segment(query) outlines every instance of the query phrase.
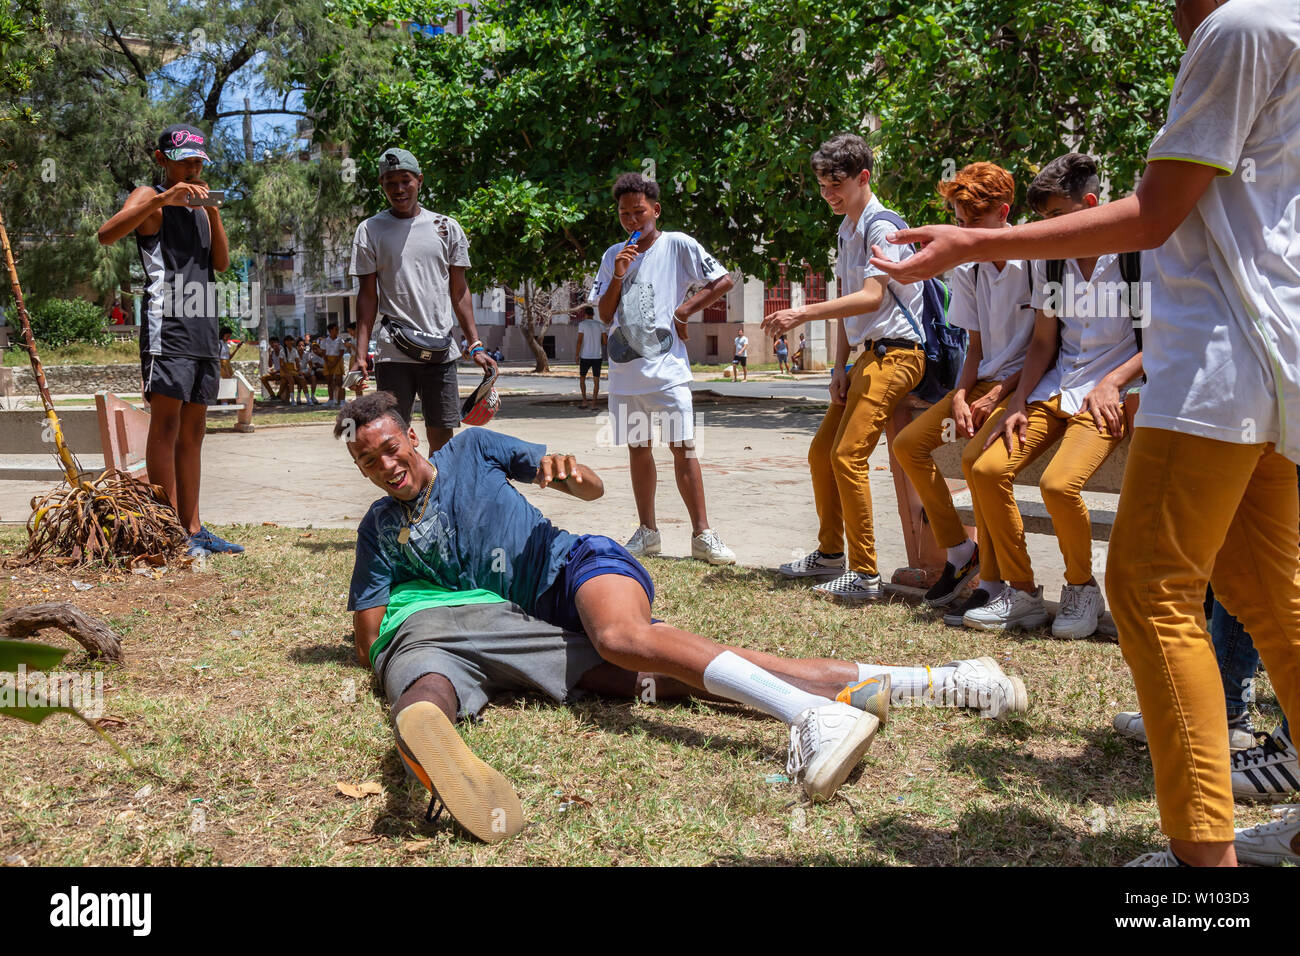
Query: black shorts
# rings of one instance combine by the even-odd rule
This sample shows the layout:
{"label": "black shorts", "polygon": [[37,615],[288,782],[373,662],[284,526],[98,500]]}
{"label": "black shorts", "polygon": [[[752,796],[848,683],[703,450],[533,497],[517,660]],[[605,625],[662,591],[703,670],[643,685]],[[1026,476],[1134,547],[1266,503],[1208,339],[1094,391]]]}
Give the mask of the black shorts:
{"label": "black shorts", "polygon": [[747,356],[733,356],[733,363],[741,366],[747,368]]}
{"label": "black shorts", "polygon": [[601,374],[603,361],[601,358],[587,359],[579,358],[580,378],[584,378],[591,371],[598,380]]}
{"label": "black shorts", "polygon": [[436,363],[384,361],[375,363],[376,386],[379,390],[391,392],[398,400],[398,410],[407,421],[411,421],[414,400],[418,392],[426,426],[454,428],[458,426],[461,418],[456,366],[456,362]]}
{"label": "black shorts", "polygon": [[145,354],[141,356],[141,372],[144,398],[148,401],[153,394],[170,397],[185,403],[213,405],[219,392],[220,376],[219,359],[206,359],[183,356],[164,356]]}

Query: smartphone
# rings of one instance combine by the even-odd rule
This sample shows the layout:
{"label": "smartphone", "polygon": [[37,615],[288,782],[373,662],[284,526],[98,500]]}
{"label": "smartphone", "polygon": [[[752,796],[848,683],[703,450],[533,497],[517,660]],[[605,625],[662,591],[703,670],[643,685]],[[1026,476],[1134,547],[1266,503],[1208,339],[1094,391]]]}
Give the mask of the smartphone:
{"label": "smartphone", "polygon": [[344,377],[341,387],[346,390],[351,389],[360,383],[363,374],[360,369],[355,369],[348,372]]}
{"label": "smartphone", "polygon": [[225,190],[209,190],[207,196],[201,199],[190,196],[189,205],[194,206],[220,206],[224,203],[225,197]]}

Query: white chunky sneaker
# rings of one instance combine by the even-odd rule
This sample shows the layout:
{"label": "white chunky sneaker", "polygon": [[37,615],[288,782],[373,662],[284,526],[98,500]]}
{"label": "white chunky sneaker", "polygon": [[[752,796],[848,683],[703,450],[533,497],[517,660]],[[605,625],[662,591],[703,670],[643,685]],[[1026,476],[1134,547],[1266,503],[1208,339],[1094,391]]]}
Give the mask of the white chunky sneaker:
{"label": "white chunky sneaker", "polygon": [[[1114,728],[1118,734],[1143,744],[1147,744],[1148,740],[1141,713],[1137,712],[1119,712],[1113,719]],[[1250,728],[1248,716],[1229,720],[1229,750],[1234,753],[1248,749],[1255,744],[1255,735]]]}
{"label": "white chunky sneaker", "polygon": [[868,576],[849,570],[834,579],[815,586],[812,591],[820,596],[827,597],[837,602],[854,605],[883,599],[884,589],[879,575]]}
{"label": "white chunky sneaker", "polygon": [[1099,621],[1105,607],[1105,602],[1099,587],[1092,585],[1073,586],[1067,584],[1062,589],[1059,609],[1052,625],[1052,633],[1054,637],[1069,639],[1083,639],[1091,636],[1096,632]]}
{"label": "white chunky sneaker", "polygon": [[1178,867],[1182,865],[1167,847],[1163,850],[1145,854],[1125,864],[1125,867]]}
{"label": "white chunky sneaker", "polygon": [[659,531],[641,525],[625,545],[626,550],[635,557],[639,558],[646,556],[657,555],[661,553],[661,536]]}
{"label": "white chunky sneaker", "polygon": [[829,799],[850,774],[870,745],[880,725],[877,717],[844,703],[836,702],[805,710],[791,727],[791,734],[787,773],[801,782],[809,798],[815,802]]}
{"label": "white chunky sneaker", "polygon": [[1283,864],[1300,865],[1300,806],[1294,805],[1273,806],[1272,812],[1275,819],[1268,823],[1236,830],[1235,848],[1238,861],[1263,866],[1275,866]]}
{"label": "white chunky sneaker", "polygon": [[982,717],[997,718],[1028,710],[1027,692],[1021,677],[1006,674],[993,658],[981,658],[951,662],[943,666],[956,668],[956,674],[936,690],[937,702],[940,706],[960,707],[978,710]]}
{"label": "white chunky sneaker", "polygon": [[713,529],[706,529],[698,535],[692,536],[692,557],[697,560],[703,560],[713,565],[729,565],[736,563],[736,557],[733,551],[724,544],[718,534]]}
{"label": "white chunky sneaker", "polygon": [[1041,627],[1048,622],[1048,614],[1042,596],[1043,588],[1039,585],[1033,593],[1024,592],[1007,585],[1002,592],[982,607],[969,611],[964,615],[963,622],[966,627],[985,631],[1002,631],[1019,628],[1030,629]]}
{"label": "white chunky sneaker", "polygon": [[1268,799],[1300,792],[1300,762],[1295,745],[1279,726],[1271,735],[1262,738],[1262,744],[1233,755],[1231,762],[1231,775],[1234,797],[1247,800]]}
{"label": "white chunky sneaker", "polygon": [[796,561],[779,566],[778,573],[786,578],[823,577],[837,577],[843,574],[846,568],[845,557],[828,558],[818,549]]}

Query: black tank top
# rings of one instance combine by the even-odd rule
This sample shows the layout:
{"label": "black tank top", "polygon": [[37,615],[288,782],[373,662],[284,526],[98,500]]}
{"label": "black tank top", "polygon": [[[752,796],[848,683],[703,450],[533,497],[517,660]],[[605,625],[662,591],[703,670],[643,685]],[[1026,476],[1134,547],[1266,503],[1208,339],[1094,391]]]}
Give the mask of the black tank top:
{"label": "black tank top", "polygon": [[[219,358],[219,311],[223,298],[217,293],[211,261],[211,227],[205,207],[164,206],[162,210],[162,224],[158,233],[149,236],[135,235],[145,278],[145,289],[142,302],[140,341],[141,354],[212,359]],[[159,194],[165,187],[153,186]]]}

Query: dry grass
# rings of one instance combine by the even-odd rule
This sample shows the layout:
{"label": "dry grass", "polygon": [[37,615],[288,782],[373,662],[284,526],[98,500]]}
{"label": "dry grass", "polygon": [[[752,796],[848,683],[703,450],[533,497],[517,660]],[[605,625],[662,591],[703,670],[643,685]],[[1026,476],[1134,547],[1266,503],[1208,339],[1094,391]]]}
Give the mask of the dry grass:
{"label": "dry grass", "polygon": [[[36,728],[14,721],[0,722],[0,858],[36,864],[762,864],[1117,864],[1159,844],[1148,755],[1109,731],[1111,715],[1136,703],[1117,645],[1106,641],[1057,642],[1042,634],[1004,638],[953,630],[903,603],[861,610],[833,607],[754,569],[715,569],[687,561],[652,560],[659,616],[729,642],[792,654],[840,656],[879,662],[940,664],[955,658],[991,654],[1027,680],[1033,709],[1024,719],[993,723],[959,711],[897,710],[840,799],[814,807],[782,775],[787,732],[774,722],[725,705],[598,701],[563,707],[522,699],[499,702],[465,733],[473,749],[516,782],[528,820],[522,835],[494,849],[477,843],[446,821],[424,823],[425,793],[405,780],[388,727],[385,706],[353,659],[345,595],[352,557],[350,532],[235,527],[227,535],[249,545],[249,553],[156,578],[109,572],[61,576],[10,570],[0,573],[0,605],[66,599],[107,617],[124,637],[126,664],[105,671],[107,728],[141,767],[135,772],[82,725],[61,715]],[[338,792],[337,782],[381,784],[382,793],[357,801]],[[0,554],[18,551],[21,531],[0,530]],[[1266,819],[1266,808],[1244,808],[1242,823]],[[78,648],[66,664],[88,667]],[[71,577],[96,587],[74,592]]]}

